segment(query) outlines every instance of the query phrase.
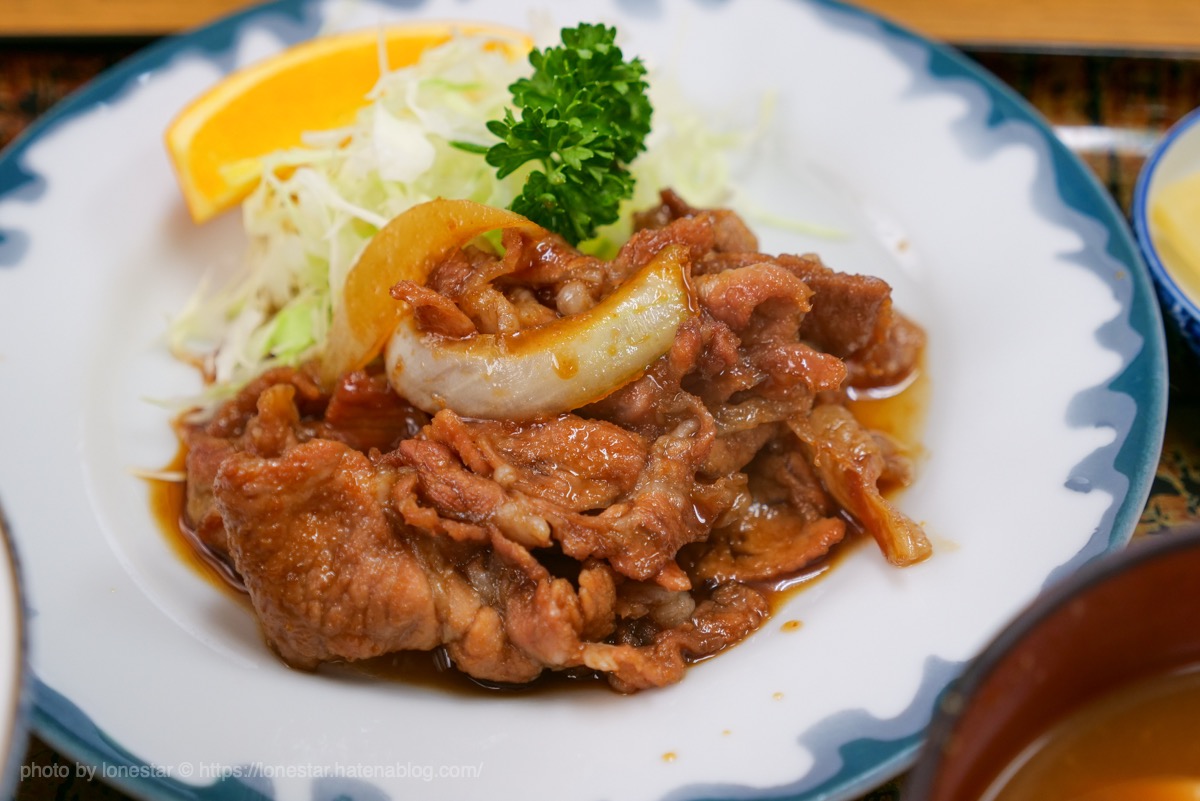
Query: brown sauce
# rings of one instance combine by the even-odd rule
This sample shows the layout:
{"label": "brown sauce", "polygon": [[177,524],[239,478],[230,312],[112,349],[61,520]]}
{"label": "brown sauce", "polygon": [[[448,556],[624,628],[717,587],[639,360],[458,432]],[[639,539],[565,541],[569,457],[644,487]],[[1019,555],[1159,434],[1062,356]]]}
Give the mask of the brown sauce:
{"label": "brown sauce", "polygon": [[453,668],[443,649],[439,648],[429,652],[402,651],[352,663],[335,663],[321,666],[320,672],[325,673],[357,675],[458,694],[521,697],[568,692],[591,691],[612,692],[602,674],[584,667],[558,671],[545,670],[535,681],[523,684],[507,684],[483,681],[472,677]]}
{"label": "brown sauce", "polygon": [[[917,462],[924,453],[920,445],[925,412],[927,408],[931,390],[929,377],[925,370],[922,358],[914,374],[902,391],[892,392],[885,390],[875,397],[863,397],[849,401],[847,405],[862,424],[869,428],[886,434],[907,454]],[[872,539],[853,520],[847,519],[847,535],[827,556],[810,564],[796,574],[779,579],[766,586],[757,587],[767,595],[773,615],[777,614],[790,598],[830,573],[839,564]],[[883,493],[893,500],[902,490],[893,490]]]}
{"label": "brown sauce", "polygon": [[[242,582],[230,566],[213,554],[195,535],[186,523],[186,486],[184,482],[157,478],[147,478],[150,510],[167,543],[184,564],[188,566],[207,581],[229,596],[249,606],[249,600]],[[175,457],[161,470],[163,474],[184,475],[187,449],[181,438]]]}
{"label": "brown sauce", "polygon": [[[353,663],[332,663],[318,669],[325,673],[362,675],[455,693],[511,694],[515,696],[590,688],[608,691],[608,684],[592,670],[546,671],[533,683],[509,686],[478,681],[452,668],[441,648],[428,652],[399,652]],[[187,526],[185,513],[186,494],[184,482],[154,478],[148,479],[150,509],[168,544],[180,559],[214,587],[249,608],[250,600],[241,581],[223,561],[209,552]],[[887,434],[909,453],[915,453],[929,393],[929,379],[921,368],[906,390],[892,396],[850,401],[849,406],[863,424]],[[795,574],[755,587],[767,596],[773,617],[793,596],[830,573],[841,561],[871,539],[851,522],[846,537],[833,551]],[[178,452],[162,473],[184,473],[187,450],[181,439]],[[793,631],[800,629],[799,621],[786,621],[784,630]]]}
{"label": "brown sauce", "polygon": [[861,392],[858,397],[848,402],[847,406],[864,426],[889,435],[911,456],[918,457],[923,454],[920,444],[925,412],[928,408],[931,392],[931,382],[922,357],[916,371],[901,391],[883,390],[874,396]]}
{"label": "brown sauce", "polygon": [[812,562],[796,573],[779,578],[767,583],[752,583],[752,585],[766,596],[773,617],[777,616],[790,600],[799,593],[812,586],[832,573],[836,567],[871,539],[856,526],[848,523],[846,537],[825,556]]}
{"label": "brown sauce", "polygon": [[553,367],[555,372],[560,379],[567,380],[574,377],[579,372],[579,363],[577,358],[572,354],[565,352],[555,352],[552,357]]}

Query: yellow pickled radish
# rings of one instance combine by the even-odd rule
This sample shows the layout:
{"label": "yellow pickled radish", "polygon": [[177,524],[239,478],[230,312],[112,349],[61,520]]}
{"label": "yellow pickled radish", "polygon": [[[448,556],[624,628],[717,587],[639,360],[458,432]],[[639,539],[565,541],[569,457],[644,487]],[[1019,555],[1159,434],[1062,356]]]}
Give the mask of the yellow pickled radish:
{"label": "yellow pickled radish", "polygon": [[1195,304],[1200,305],[1200,171],[1187,177],[1169,184],[1158,192],[1150,210],[1152,236],[1167,269],[1183,291]]}

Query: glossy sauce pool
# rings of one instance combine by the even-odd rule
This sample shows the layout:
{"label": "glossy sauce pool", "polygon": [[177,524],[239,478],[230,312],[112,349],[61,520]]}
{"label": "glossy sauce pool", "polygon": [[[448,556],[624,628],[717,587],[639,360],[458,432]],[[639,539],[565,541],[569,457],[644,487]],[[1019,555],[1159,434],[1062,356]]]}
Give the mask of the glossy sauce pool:
{"label": "glossy sauce pool", "polygon": [[[324,666],[319,670],[336,672],[347,670],[411,684],[459,692],[497,691],[542,692],[589,687],[608,690],[608,685],[590,671],[546,671],[534,683],[513,687],[497,686],[478,682],[452,669],[440,649],[434,652],[401,652],[359,662],[350,667],[343,665]],[[182,481],[148,478],[150,509],[168,544],[183,562],[220,591],[252,611],[249,598],[236,575],[202,545],[185,525],[185,486]],[[885,397],[857,399],[848,404],[857,418],[870,428],[887,433],[920,463],[919,435],[929,395],[929,380],[922,366],[903,392]],[[766,585],[754,585],[766,593],[773,615],[763,626],[775,626],[784,632],[802,631],[803,621],[779,618],[778,613],[790,597],[829,573],[843,559],[870,540],[854,524],[848,525],[846,539],[828,556],[813,563],[800,572]],[[182,442],[173,460],[161,470],[163,475],[184,474],[186,449]]]}
{"label": "glossy sauce pool", "polygon": [[[155,477],[146,479],[149,491],[149,507],[159,528],[168,544],[181,561],[210,583],[226,594],[249,607],[249,599],[236,575],[228,568],[202,544],[185,524],[186,486],[184,482]],[[186,448],[181,439],[177,452],[169,464],[163,467],[159,474],[165,476],[185,474]]]}

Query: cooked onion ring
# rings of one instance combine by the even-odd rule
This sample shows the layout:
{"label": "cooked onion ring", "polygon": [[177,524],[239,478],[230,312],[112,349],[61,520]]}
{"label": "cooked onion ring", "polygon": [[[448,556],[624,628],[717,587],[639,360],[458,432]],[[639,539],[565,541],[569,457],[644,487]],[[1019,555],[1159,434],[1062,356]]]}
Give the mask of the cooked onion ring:
{"label": "cooked onion ring", "polygon": [[496,229],[518,229],[538,238],[549,236],[547,231],[520,215],[469,201],[439,199],[415,206],[394,218],[374,236],[348,274],[340,304],[334,310],[333,320],[321,366],[321,380],[327,386],[332,386],[341,375],[364,366],[381,351],[389,336],[408,309],[406,304],[397,303],[388,292],[401,279],[424,283],[433,267],[478,236]]}
{"label": "cooked onion ring", "polygon": [[507,334],[479,334],[460,339],[419,332],[412,314],[402,315],[386,348],[387,376],[396,392],[429,413],[448,407],[463,416],[523,420],[569,411],[599,399],[641,375],[652,362],[670,349],[679,326],[693,314],[685,271],[687,248],[671,244],[594,308],[538,327]]}

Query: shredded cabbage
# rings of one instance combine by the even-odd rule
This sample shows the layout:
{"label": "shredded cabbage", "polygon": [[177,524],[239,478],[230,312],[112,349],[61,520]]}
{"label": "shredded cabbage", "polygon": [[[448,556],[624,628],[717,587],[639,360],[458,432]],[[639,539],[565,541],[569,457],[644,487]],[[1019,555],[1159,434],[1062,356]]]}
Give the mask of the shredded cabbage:
{"label": "shredded cabbage", "polygon": [[[346,276],[368,241],[389,219],[416,204],[440,197],[467,199],[506,208],[524,185],[527,169],[498,180],[482,156],[453,147],[451,141],[493,144],[486,122],[501,117],[511,99],[508,86],[531,69],[527,61],[513,62],[485,45],[487,38],[461,35],[424,53],[418,64],[384,73],[350,127],[306,134],[303,146],[273,153],[261,159],[262,181],[243,204],[243,223],[250,242],[246,271],[232,284],[213,293],[204,286],[171,323],[169,335],[173,350],[183,358],[201,363],[212,383],[205,399],[216,401],[272,366],[297,364],[320,354]],[[632,210],[654,206],[659,188],[672,187],[696,205],[716,205],[728,197],[729,153],[741,137],[711,131],[668,81],[651,78],[650,96],[656,114],[646,150],[631,167],[637,182],[634,197],[623,206],[621,219],[582,247],[589,252],[610,256],[630,234]],[[241,163],[230,170],[249,169]]]}

